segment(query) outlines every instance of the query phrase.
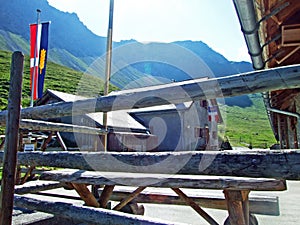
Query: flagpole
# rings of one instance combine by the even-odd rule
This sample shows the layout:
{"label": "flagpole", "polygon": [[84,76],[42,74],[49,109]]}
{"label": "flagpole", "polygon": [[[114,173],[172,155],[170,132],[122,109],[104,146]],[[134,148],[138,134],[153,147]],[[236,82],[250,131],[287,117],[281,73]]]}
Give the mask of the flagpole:
{"label": "flagpole", "polygon": [[36,54],[37,48],[37,40],[38,30],[38,26],[40,23],[40,16],[41,10],[39,9],[37,9],[37,22],[36,37],[35,41],[34,54],[33,71],[31,83],[31,98],[30,107],[33,107],[34,97],[34,91],[35,83],[35,79],[34,79],[36,75],[36,64],[37,52]]}
{"label": "flagpole", "polygon": [[[104,92],[104,96],[109,94],[109,87],[111,72],[112,51],[112,44],[113,24],[113,18],[114,4],[114,0],[110,0],[109,17],[109,21],[107,38],[106,61],[105,75]],[[106,130],[107,128],[107,114],[105,111],[103,114],[103,125]],[[104,136],[103,146],[104,144],[104,151],[107,151],[107,140],[108,138],[106,133]]]}

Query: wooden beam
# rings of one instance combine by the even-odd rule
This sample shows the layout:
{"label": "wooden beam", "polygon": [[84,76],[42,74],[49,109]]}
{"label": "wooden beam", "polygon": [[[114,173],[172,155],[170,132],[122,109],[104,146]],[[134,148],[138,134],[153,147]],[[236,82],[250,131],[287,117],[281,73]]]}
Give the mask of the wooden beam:
{"label": "wooden beam", "polygon": [[[139,224],[160,225],[164,225],[170,224],[169,222],[157,219],[148,218],[144,216],[134,215],[129,214],[116,211],[99,208],[88,207],[84,206],[78,206],[71,204],[60,202],[52,202],[44,200],[43,201],[31,198],[16,195],[14,199],[15,206],[32,210],[49,213],[65,218],[71,218],[77,221],[81,221],[90,224],[104,225],[115,224],[130,225]],[[175,225],[180,223],[171,223]]]}
{"label": "wooden beam", "polygon": [[[230,150],[226,151],[205,151],[161,152],[106,152],[108,153],[100,152],[18,152],[18,163],[21,165],[44,166],[79,169],[86,170],[93,170],[115,172],[164,173],[171,174],[211,175],[228,176],[264,177],[296,180],[300,180],[300,169],[299,165],[300,159],[300,150],[263,150],[239,151]],[[3,152],[0,152],[0,163],[2,163]]]}
{"label": "wooden beam", "polygon": [[22,185],[16,185],[15,189],[15,193],[20,195],[25,194],[32,193],[36,193],[42,191],[54,189],[63,187],[64,186],[63,184],[59,182],[46,181],[34,181],[32,182],[28,182]]}
{"label": "wooden beam", "polygon": [[41,174],[40,179],[45,180],[65,182],[90,184],[99,185],[122,185],[143,187],[141,186],[158,187],[183,188],[213,189],[220,190],[226,189],[237,190],[276,191],[275,190],[279,191],[286,190],[286,185],[285,181],[269,178],[250,178],[240,177],[218,176],[194,175],[164,174],[137,173],[119,172],[118,173],[110,172],[87,171],[71,169],[66,169],[62,170],[58,170],[48,171]]}
{"label": "wooden beam", "polygon": [[[83,114],[98,112],[105,112],[126,109],[141,108],[160,105],[181,103],[194,100],[207,99],[211,99],[236,96],[245,94],[300,87],[299,79],[300,79],[300,65],[293,65],[291,66],[279,67],[266,70],[249,72],[241,74],[207,80],[199,79],[168,84],[138,89],[133,91],[123,92],[118,94],[105,96],[94,99],[79,100],[74,102],[68,102],[58,103],[22,109],[21,116],[23,118],[37,119],[54,118],[66,116],[85,115]],[[0,112],[0,123],[3,124],[7,115],[7,110]],[[270,83],[270,76],[272,79]]]}
{"label": "wooden beam", "polygon": [[112,209],[115,210],[120,210],[130,202],[142,192],[146,187],[139,187],[131,193],[126,196],[126,198],[122,199],[119,204],[118,204]]}
{"label": "wooden beam", "polygon": [[285,46],[299,46],[300,44],[300,24],[295,24],[291,25],[283,25],[282,28],[282,45]]}
{"label": "wooden beam", "polygon": [[13,203],[14,189],[16,178],[17,154],[18,148],[18,137],[20,117],[21,100],[22,88],[23,66],[24,62],[24,55],[20,52],[14,52],[12,56],[11,68],[10,77],[10,83],[8,101],[8,110],[7,125],[5,133],[6,138],[5,145],[3,164],[2,181],[1,185],[0,204],[1,209],[0,214],[0,224],[3,225],[11,224],[12,220]]}

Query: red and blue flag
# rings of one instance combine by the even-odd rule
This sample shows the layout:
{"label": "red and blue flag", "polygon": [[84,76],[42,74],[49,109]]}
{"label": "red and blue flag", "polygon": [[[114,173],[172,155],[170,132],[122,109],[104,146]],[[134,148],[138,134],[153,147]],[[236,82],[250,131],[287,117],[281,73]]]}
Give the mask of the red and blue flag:
{"label": "red and blue flag", "polygon": [[44,80],[46,71],[46,67],[48,48],[48,44],[49,22],[38,24],[31,24],[30,27],[30,79],[31,83],[30,84],[32,95],[33,100],[35,100],[42,97],[43,93]]}

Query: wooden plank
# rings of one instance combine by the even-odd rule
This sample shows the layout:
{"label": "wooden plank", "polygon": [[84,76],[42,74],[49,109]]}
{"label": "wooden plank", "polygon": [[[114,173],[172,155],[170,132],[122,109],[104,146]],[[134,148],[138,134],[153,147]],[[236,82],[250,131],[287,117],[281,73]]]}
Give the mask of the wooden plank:
{"label": "wooden plank", "polygon": [[75,132],[89,134],[96,134],[101,135],[107,133],[107,131],[103,129],[90,127],[77,125],[68,124],[60,123],[49,122],[37,120],[26,119],[22,119],[20,122],[20,128],[24,128],[33,130],[46,131],[51,131],[70,132]]}
{"label": "wooden plank", "polygon": [[[88,113],[99,112],[106,112],[124,109],[141,108],[160,105],[181,103],[194,100],[219,98],[235,96],[246,94],[283,89],[287,89],[300,87],[299,79],[300,79],[300,65],[293,65],[291,66],[279,67],[261,71],[256,71],[213,79],[204,80],[200,79],[173,83],[145,88],[137,89],[119,94],[105,96],[94,99],[79,100],[74,102],[64,102],[22,109],[21,118],[40,119],[68,116],[83,115]],[[0,114],[0,123],[4,125],[7,112],[3,110]],[[272,76],[272,82],[269,81]]]}
{"label": "wooden plank", "polygon": [[16,180],[17,153],[18,149],[18,138],[20,115],[22,87],[23,68],[24,60],[24,55],[20,52],[14,52],[12,56],[11,68],[10,77],[10,83],[8,101],[8,111],[7,124],[5,134],[6,137],[3,164],[2,181],[1,185],[0,204],[1,208],[0,215],[0,224],[3,225],[11,224],[12,220],[13,202],[14,191],[14,187]]}
{"label": "wooden plank", "polygon": [[128,225],[134,225],[144,224],[155,225],[172,224],[176,225],[181,223],[172,223],[165,221],[157,219],[153,219],[148,217],[128,214],[116,211],[99,208],[88,207],[84,206],[78,206],[71,204],[61,202],[57,202],[43,201],[31,198],[16,195],[14,199],[15,206],[28,209],[49,213],[65,218],[71,218],[77,221],[81,221],[89,224],[106,225],[113,225],[117,224]]}
{"label": "wooden plank", "polygon": [[285,181],[268,178],[256,178],[234,177],[229,177],[194,175],[154,174],[144,173],[128,173],[120,172],[116,173],[112,172],[106,172],[88,171],[69,169],[62,170],[58,170],[45,172],[41,174],[40,179],[43,180],[49,180],[65,182],[90,184],[99,185],[115,185],[160,187],[183,188],[219,189],[242,190],[255,190],[266,191],[270,190],[275,191],[286,190],[286,185]]}
{"label": "wooden plank", "polygon": [[[160,152],[88,152],[18,152],[18,162],[22,165],[44,166],[90,170],[117,172],[162,173],[173,174],[209,175],[228,176],[255,177],[262,177],[283,179],[300,180],[300,150],[286,150],[232,151],[204,151]],[[2,163],[3,152],[0,152],[0,162]]]}
{"label": "wooden plank", "polygon": [[[182,200],[174,193],[165,188],[148,188],[135,197],[134,202],[141,203],[164,204],[181,205],[185,205],[185,202]],[[216,209],[227,210],[227,205],[223,193],[213,193],[210,191],[199,189],[193,191],[184,189],[185,193],[197,204],[198,204],[202,207]],[[280,214],[278,197],[275,196],[255,195],[253,193],[250,195],[249,202],[250,212],[256,214],[279,216]],[[122,186],[116,186],[109,200],[116,201],[120,201],[128,196],[128,194],[132,192],[135,188]],[[100,191],[101,194],[101,188]]]}

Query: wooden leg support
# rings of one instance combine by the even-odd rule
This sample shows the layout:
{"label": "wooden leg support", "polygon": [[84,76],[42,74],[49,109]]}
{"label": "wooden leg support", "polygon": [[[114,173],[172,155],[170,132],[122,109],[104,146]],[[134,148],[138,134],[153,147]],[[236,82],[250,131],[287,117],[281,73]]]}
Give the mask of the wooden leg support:
{"label": "wooden leg support", "polygon": [[106,206],[112,193],[115,186],[113,185],[106,185],[103,190],[99,200],[100,204],[100,207],[105,208],[106,208]]}
{"label": "wooden leg support", "polygon": [[72,185],[81,198],[84,201],[87,206],[97,207],[101,206],[100,205],[97,200],[94,196],[89,190],[85,184],[82,184],[72,183]]}
{"label": "wooden leg support", "polygon": [[231,190],[224,190],[224,193],[226,200],[228,208],[229,217],[229,221],[231,225],[249,225],[249,203],[248,199],[249,191]]}
{"label": "wooden leg support", "polygon": [[190,206],[200,215],[210,224],[213,225],[218,225],[218,223],[208,214],[196,203],[190,198],[186,195],[178,188],[171,188],[180,198],[186,202],[186,204]]}
{"label": "wooden leg support", "polygon": [[41,146],[41,151],[45,151],[48,145],[52,139],[53,135],[52,131],[48,136],[43,142]]}
{"label": "wooden leg support", "polygon": [[56,136],[59,143],[63,151],[67,151],[67,148],[59,132],[56,132]]}
{"label": "wooden leg support", "polygon": [[33,173],[34,168],[35,170],[35,166],[29,166],[27,169],[27,171],[24,177],[22,179],[21,177],[20,184],[24,184],[28,179],[30,176],[34,176]]}
{"label": "wooden leg support", "polygon": [[123,199],[120,203],[113,208],[115,210],[119,210],[121,209],[130,202],[143,191],[146,187],[140,187],[138,188],[128,196],[126,197],[128,198]]}

